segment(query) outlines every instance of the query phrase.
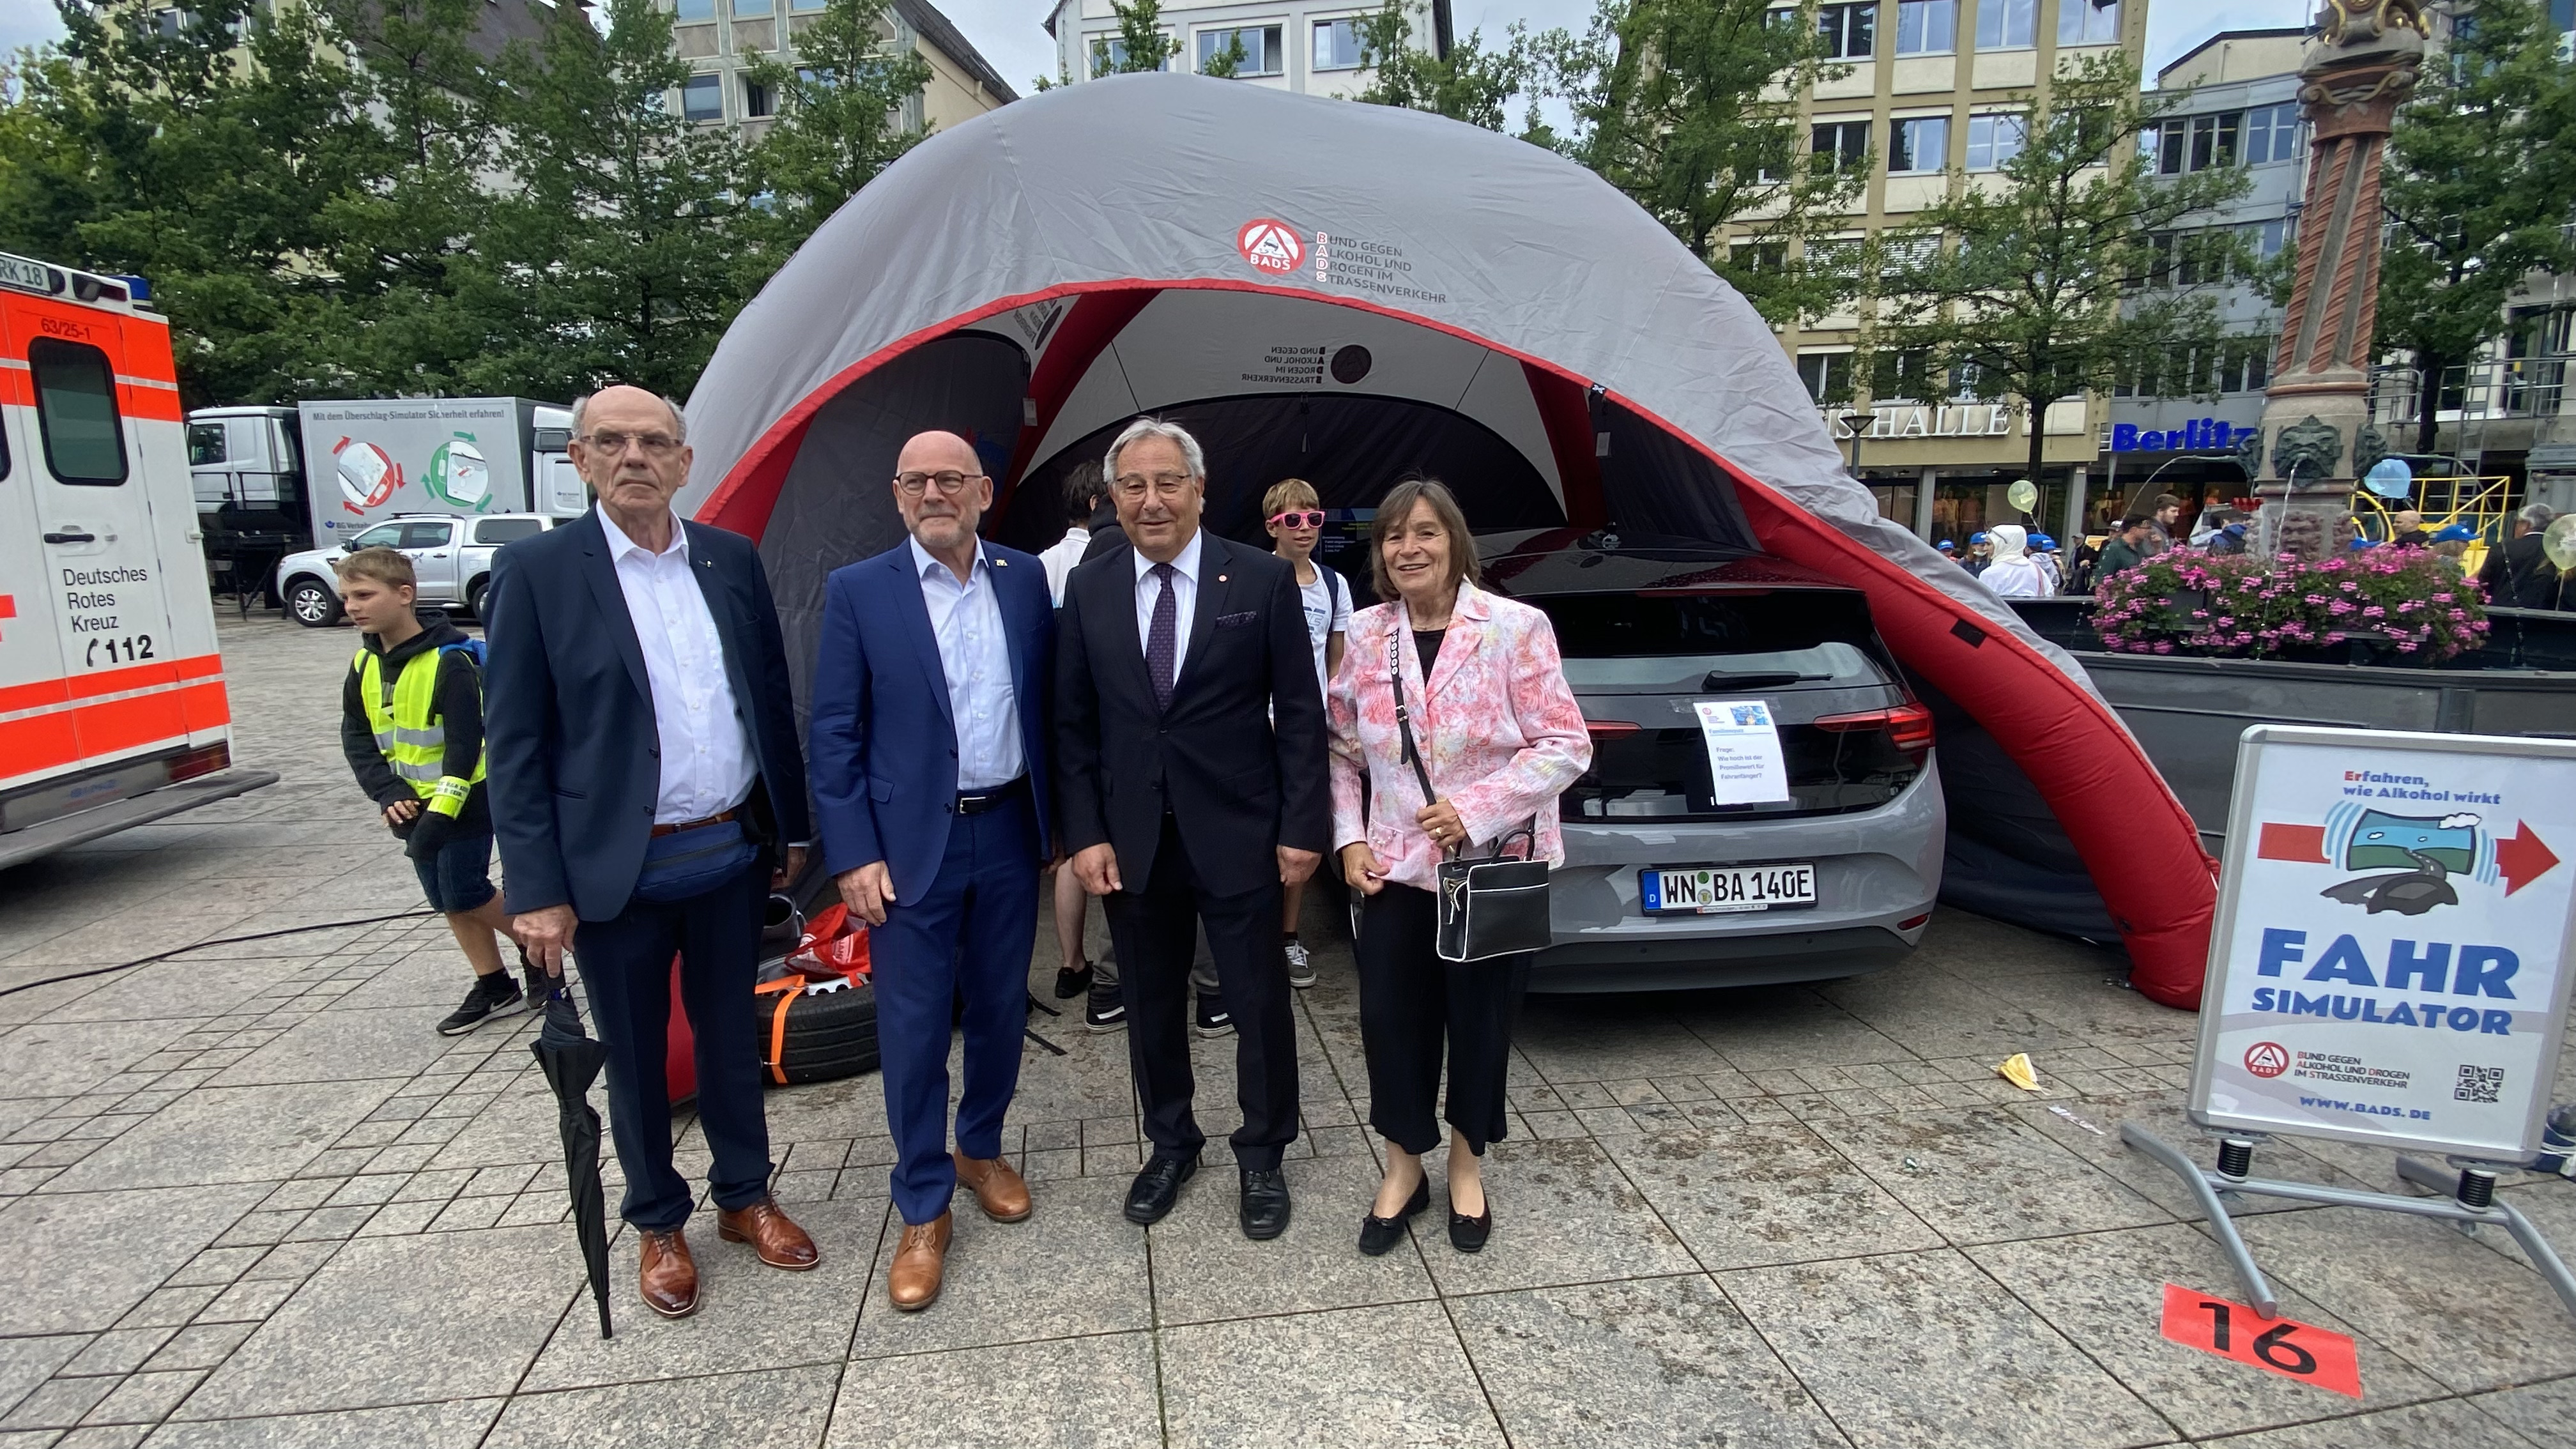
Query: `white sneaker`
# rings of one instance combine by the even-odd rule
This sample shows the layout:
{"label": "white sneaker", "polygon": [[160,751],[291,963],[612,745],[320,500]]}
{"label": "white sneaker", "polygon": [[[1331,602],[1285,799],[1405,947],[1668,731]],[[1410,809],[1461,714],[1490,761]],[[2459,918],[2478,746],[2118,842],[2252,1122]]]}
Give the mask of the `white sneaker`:
{"label": "white sneaker", "polygon": [[1317,977],[1308,952],[1301,942],[1286,942],[1284,948],[1290,986],[1300,989],[1310,988],[1316,983]]}

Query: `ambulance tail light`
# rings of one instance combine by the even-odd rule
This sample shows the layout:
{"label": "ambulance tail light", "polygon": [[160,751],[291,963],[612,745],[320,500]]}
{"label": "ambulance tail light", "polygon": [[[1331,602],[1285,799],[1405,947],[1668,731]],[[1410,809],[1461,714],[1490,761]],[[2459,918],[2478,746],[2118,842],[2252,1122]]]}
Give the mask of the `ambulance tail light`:
{"label": "ambulance tail light", "polygon": [[170,758],[167,767],[169,783],[176,783],[227,769],[231,765],[228,743],[218,743],[190,750]]}

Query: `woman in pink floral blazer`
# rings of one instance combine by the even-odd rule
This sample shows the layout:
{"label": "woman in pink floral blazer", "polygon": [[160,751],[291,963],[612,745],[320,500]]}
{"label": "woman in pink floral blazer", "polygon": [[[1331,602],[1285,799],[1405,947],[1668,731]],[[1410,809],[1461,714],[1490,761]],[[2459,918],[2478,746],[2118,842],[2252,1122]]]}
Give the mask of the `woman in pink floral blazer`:
{"label": "woman in pink floral blazer", "polygon": [[[1444,963],[1436,953],[1438,866],[1443,853],[1490,854],[1497,839],[1531,826],[1538,857],[1563,862],[1556,798],[1590,767],[1591,748],[1584,720],[1565,678],[1551,625],[1542,612],[1478,589],[1473,541],[1451,492],[1435,481],[1399,483],[1378,508],[1371,538],[1373,574],[1383,603],[1353,615],[1341,669],[1328,689],[1335,833],[1345,880],[1365,901],[1357,949],[1364,1045],[1371,1088],[1371,1126],[1389,1141],[1386,1174],[1359,1236],[1363,1254],[1380,1255],[1403,1239],[1406,1222],[1430,1202],[1422,1156],[1441,1138],[1434,1110],[1447,1038],[1449,1235],[1460,1252],[1481,1250],[1493,1222],[1479,1171],[1484,1145],[1504,1135],[1509,1033],[1528,979],[1528,955],[1463,964]],[[1391,671],[1398,676],[1437,799],[1428,802],[1401,745]]]}

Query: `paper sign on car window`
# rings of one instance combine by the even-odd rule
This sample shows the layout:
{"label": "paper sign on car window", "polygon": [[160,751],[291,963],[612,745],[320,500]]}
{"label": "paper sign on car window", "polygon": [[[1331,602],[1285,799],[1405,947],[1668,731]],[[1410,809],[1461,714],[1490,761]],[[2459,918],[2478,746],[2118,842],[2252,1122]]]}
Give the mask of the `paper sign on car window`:
{"label": "paper sign on car window", "polygon": [[1776,802],[1790,799],[1781,742],[1767,702],[1760,700],[1696,701],[1695,706],[1712,769],[1714,801],[1719,806]]}

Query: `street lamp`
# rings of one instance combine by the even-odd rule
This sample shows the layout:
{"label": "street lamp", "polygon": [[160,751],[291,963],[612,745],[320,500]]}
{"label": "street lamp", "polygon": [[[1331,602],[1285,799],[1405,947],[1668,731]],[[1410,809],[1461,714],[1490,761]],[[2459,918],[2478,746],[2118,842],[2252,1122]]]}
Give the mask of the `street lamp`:
{"label": "street lamp", "polygon": [[1863,426],[1873,424],[1875,416],[1874,410],[1867,412],[1849,410],[1843,413],[1839,419],[1851,434],[1852,442],[1850,464],[1851,473],[1855,481],[1860,481],[1859,463]]}

